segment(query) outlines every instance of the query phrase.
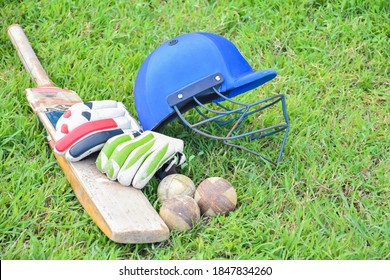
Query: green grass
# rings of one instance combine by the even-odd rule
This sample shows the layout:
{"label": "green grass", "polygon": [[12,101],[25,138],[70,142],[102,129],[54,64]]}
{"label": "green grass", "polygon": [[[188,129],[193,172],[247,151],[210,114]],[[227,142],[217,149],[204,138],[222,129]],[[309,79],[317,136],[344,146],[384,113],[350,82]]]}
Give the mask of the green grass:
{"label": "green grass", "polygon": [[[390,259],[390,190],[389,73],[390,33],[389,8],[385,1],[233,1],[61,1],[5,1],[0,2],[0,99],[0,189],[0,259]],[[279,73],[277,78],[254,92],[259,96],[286,93],[291,129],[282,163],[276,168],[254,157],[185,131],[175,122],[166,131],[184,139],[188,163],[180,173],[190,176],[197,184],[210,175],[224,177],[234,185],[238,194],[238,208],[228,215],[202,220],[188,233],[172,233],[169,239],[163,243],[140,245],[122,245],[111,242],[94,224],[78,202],[47,144],[44,135],[24,96],[24,89],[33,86],[6,34],[7,26],[16,22],[22,25],[49,75],[57,85],[76,90],[84,100],[113,99],[122,101],[135,114],[132,92],[137,71],[145,58],[161,43],[179,34],[196,31],[206,31],[223,35],[235,43],[254,69],[274,68]],[[157,180],[153,180],[145,192],[157,209],[156,194]],[[265,146],[264,153],[272,152]]]}

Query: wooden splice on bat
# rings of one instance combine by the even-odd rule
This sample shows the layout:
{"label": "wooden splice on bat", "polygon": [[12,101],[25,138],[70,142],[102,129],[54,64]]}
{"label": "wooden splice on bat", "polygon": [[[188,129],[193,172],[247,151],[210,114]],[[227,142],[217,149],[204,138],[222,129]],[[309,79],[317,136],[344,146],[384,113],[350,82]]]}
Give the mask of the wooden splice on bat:
{"label": "wooden splice on bat", "polygon": [[[78,162],[69,162],[64,157],[54,154],[81,204],[100,229],[112,240],[119,243],[152,243],[166,240],[169,236],[169,229],[145,196],[142,191],[129,187],[123,186],[116,182],[108,180],[106,176],[98,171],[95,165],[96,155],[91,156]],[[8,27],[8,34],[15,47],[24,66],[36,83],[38,87],[26,89],[26,93],[29,104],[47,131],[49,143],[52,148],[58,139],[55,139],[55,125],[59,117],[73,104],[82,102],[81,98],[73,91],[56,87],[51,81],[43,68],[22,29],[19,25],[15,24]]]}

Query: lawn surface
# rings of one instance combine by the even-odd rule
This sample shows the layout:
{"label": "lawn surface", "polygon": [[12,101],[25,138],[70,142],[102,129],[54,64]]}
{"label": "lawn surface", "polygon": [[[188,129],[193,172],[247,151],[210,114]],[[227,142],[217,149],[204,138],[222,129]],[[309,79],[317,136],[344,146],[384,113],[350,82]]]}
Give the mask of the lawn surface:
{"label": "lawn surface", "polygon": [[[385,1],[314,1],[129,1],[87,0],[73,1],[5,1],[0,2],[0,175],[0,259],[390,259],[390,192],[389,73],[390,33],[389,8]],[[228,215],[202,220],[188,233],[172,233],[169,239],[163,243],[140,245],[122,245],[111,242],[95,225],[78,202],[46,142],[45,137],[25,98],[24,89],[34,85],[22,65],[6,33],[7,27],[13,23],[21,24],[54,84],[76,90],[84,100],[116,99],[123,102],[135,116],[132,92],[137,72],[144,59],[161,43],[180,34],[196,31],[205,31],[219,34],[233,41],[255,70],[274,68],[278,73],[277,78],[247,95],[261,98],[280,93],[286,94],[291,129],[282,161],[276,168],[257,158],[184,130],[178,123],[171,123],[166,132],[184,139],[188,164],[179,172],[192,178],[196,185],[209,176],[224,177],[236,187],[239,207]],[[156,190],[158,181],[154,179],[144,192],[157,209]],[[271,153],[270,146],[263,149],[264,154]]]}

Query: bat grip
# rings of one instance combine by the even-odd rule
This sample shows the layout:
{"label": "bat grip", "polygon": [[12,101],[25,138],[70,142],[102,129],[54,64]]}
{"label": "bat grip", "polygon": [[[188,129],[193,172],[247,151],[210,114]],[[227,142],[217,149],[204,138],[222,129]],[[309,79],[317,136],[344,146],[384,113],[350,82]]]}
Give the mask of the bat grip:
{"label": "bat grip", "polygon": [[40,87],[50,87],[54,86],[40,62],[30,44],[21,26],[17,24],[14,24],[8,27],[8,34],[13,44],[18,52],[18,54],[24,66],[36,83]]}

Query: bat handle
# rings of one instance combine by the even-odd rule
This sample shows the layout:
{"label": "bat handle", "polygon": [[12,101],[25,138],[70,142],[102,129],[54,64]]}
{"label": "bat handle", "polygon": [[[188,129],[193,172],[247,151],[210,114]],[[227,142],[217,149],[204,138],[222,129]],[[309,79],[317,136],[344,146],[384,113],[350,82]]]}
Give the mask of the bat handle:
{"label": "bat handle", "polygon": [[8,27],[8,34],[13,44],[18,52],[18,54],[24,66],[39,87],[53,87],[54,85],[49,78],[46,72],[42,66],[34,51],[31,46],[21,26],[17,24],[14,24]]}

